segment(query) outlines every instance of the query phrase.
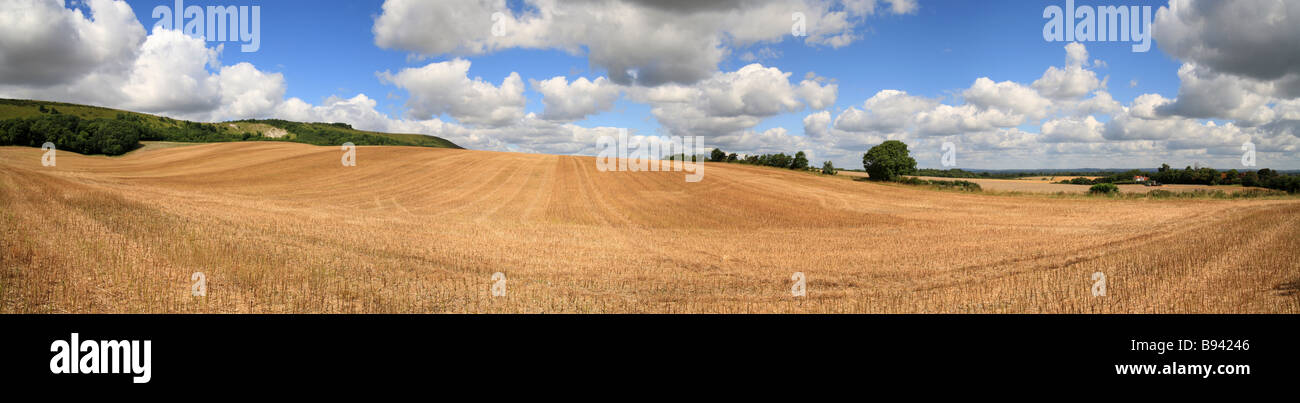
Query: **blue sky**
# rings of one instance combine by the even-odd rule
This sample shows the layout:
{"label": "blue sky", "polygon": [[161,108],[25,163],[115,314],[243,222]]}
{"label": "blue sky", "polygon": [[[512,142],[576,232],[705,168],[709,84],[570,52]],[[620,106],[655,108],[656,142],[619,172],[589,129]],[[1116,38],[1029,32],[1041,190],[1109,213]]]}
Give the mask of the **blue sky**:
{"label": "blue sky", "polygon": [[[903,89],[915,95],[952,98],[952,91],[968,87],[975,78],[986,76],[995,80],[1033,81],[1049,66],[1063,63],[1062,43],[1046,42],[1042,37],[1044,6],[1064,3],[1051,1],[925,1],[916,14],[886,16],[869,20],[865,39],[839,49],[807,46],[792,36],[776,44],[755,45],[737,50],[719,66],[720,70],[734,70],[752,62],[740,60],[745,51],[767,47],[778,50],[782,57],[757,61],[800,76],[808,72],[835,78],[840,86],[839,108],[858,103],[883,89]],[[261,5],[263,46],[259,52],[243,53],[235,46],[226,46],[221,56],[223,64],[250,62],[264,70],[286,75],[289,96],[317,103],[331,96],[351,97],[359,93],[371,94],[380,104],[380,111],[401,116],[406,93],[381,82],[374,73],[424,65],[431,61],[450,60],[453,56],[412,59],[409,52],[376,47],[372,28],[384,1],[362,0],[328,2],[299,0],[256,1],[252,0],[189,1],[185,5]],[[1096,43],[1088,48],[1094,57],[1108,64],[1098,72],[1111,77],[1111,94],[1125,104],[1141,93],[1154,92],[1172,98],[1178,90],[1178,62],[1157,49],[1144,53],[1133,53],[1127,43]],[[470,74],[495,82],[515,71],[528,78],[605,76],[605,70],[591,67],[585,57],[556,50],[515,49],[474,57]],[[627,127],[653,133],[659,126],[646,117],[648,107],[622,101],[617,109],[576,123]],[[172,5],[173,1],[137,1],[130,3],[143,25],[150,27],[157,21],[149,15],[157,5]],[[803,114],[789,113],[767,119],[759,128],[782,126],[800,131]],[[541,112],[540,95],[530,90],[527,111]],[[1122,4],[1161,6],[1159,1],[1137,1]],[[1129,80],[1139,80],[1139,87],[1129,88]],[[522,7],[517,1],[509,3],[514,10]]]}
{"label": "blue sky", "polygon": [[[1280,168],[1300,168],[1300,66],[1295,65],[1298,9],[1278,0],[1076,1],[1076,6],[1151,6],[1157,12],[1152,50],[1137,54],[1127,42],[1085,42],[1074,45],[1044,40],[1045,8],[1066,6],[1066,1],[772,0],[701,2],[498,0],[431,1],[409,0],[302,1],[190,0],[184,5],[261,7],[261,49],[244,54],[237,43],[218,43],[165,31],[153,32],[155,6],[174,6],[174,0],[35,0],[3,5],[5,14],[40,17],[10,21],[0,53],[0,96],[88,103],[197,120],[276,118],[348,122],[363,129],[436,134],[475,149],[594,155],[595,139],[623,127],[638,135],[699,135],[710,145],[741,153],[802,151],[853,168],[868,145],[895,138],[909,143],[923,166],[936,166],[940,143],[956,142],[964,168],[1120,167],[1193,164],[1234,165],[1245,142],[1258,147],[1260,160]],[[793,12],[806,17],[808,36],[791,36]],[[503,35],[492,35],[494,12],[505,15]],[[205,54],[221,47],[217,59]]]}

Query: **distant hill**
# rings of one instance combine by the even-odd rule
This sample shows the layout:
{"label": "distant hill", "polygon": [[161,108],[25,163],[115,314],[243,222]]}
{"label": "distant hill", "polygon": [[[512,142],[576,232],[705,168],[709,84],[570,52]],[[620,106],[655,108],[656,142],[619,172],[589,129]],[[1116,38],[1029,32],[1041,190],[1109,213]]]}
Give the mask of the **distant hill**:
{"label": "distant hill", "polygon": [[120,155],[140,147],[139,141],[197,142],[201,143],[243,141],[282,141],[321,145],[338,145],[348,142],[358,145],[384,145],[447,148],[463,148],[443,138],[418,134],[398,134],[356,130],[346,123],[305,123],[282,120],[246,120],[215,123],[194,122],[135,112],[93,106],[47,101],[0,99],[0,145],[15,145],[39,147],[46,142],[52,142],[60,149],[86,154]]}

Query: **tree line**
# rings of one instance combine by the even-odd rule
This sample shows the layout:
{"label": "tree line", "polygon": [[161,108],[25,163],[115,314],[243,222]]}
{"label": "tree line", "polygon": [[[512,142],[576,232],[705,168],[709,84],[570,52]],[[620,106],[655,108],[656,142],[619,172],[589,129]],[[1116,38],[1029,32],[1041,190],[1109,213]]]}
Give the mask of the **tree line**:
{"label": "tree line", "polygon": [[57,149],[86,154],[120,155],[138,148],[139,142],[145,134],[141,126],[128,121],[115,119],[83,119],[74,115],[60,114],[56,112],[29,118],[16,118],[0,121],[0,145],[13,145],[39,147],[48,142],[55,144]]}
{"label": "tree line", "polygon": [[1163,164],[1155,173],[1151,175],[1151,179],[1163,183],[1176,184],[1239,185],[1251,187],[1262,187],[1287,191],[1293,193],[1297,191],[1296,181],[1300,180],[1300,176],[1283,174],[1269,168],[1265,168],[1254,171],[1239,171],[1235,169],[1220,171],[1206,167],[1195,169],[1189,166],[1182,170],[1173,169],[1167,164]]}
{"label": "tree line", "polygon": [[[1279,190],[1294,194],[1300,192],[1300,175],[1288,175],[1267,168],[1256,171],[1239,171],[1235,169],[1223,171],[1205,167],[1195,168],[1189,166],[1182,170],[1173,169],[1166,163],[1153,173],[1135,170],[1106,175],[1093,179],[1080,177],[1064,181],[1060,183],[1096,186],[1090,190],[1095,193],[1112,193],[1118,189],[1114,185],[1139,183],[1135,178],[1142,175],[1150,181],[1168,184],[1228,185],[1238,185]],[[896,140],[889,140],[870,149],[863,157],[864,168],[872,180],[899,181],[906,175],[940,176],[974,178],[991,177],[957,169],[949,170],[917,170],[915,160],[911,157],[906,144]],[[1028,175],[1024,173],[1005,173],[1018,177]],[[1043,175],[1067,176],[1059,173]]]}
{"label": "tree line", "polygon": [[1233,169],[1222,171],[1207,167],[1196,168],[1189,166],[1183,169],[1174,169],[1165,163],[1154,172],[1135,170],[1090,179],[1081,177],[1062,181],[1060,183],[1079,185],[1120,184],[1137,184],[1136,176],[1145,176],[1148,182],[1155,182],[1161,184],[1179,184],[1215,186],[1222,185],[1239,185],[1247,187],[1258,187],[1278,190],[1294,193],[1300,192],[1300,175],[1289,175],[1267,168],[1260,169],[1256,171],[1240,171]]}
{"label": "tree line", "polygon": [[1027,177],[1062,177],[1085,176],[1106,176],[1118,174],[1120,171],[1093,170],[1073,171],[1045,171],[1041,172],[1031,171],[989,171],[973,172],[956,168],[948,169],[918,168],[915,175],[920,176],[971,179],[1017,179]]}
{"label": "tree line", "polygon": [[215,124],[180,121],[168,118],[159,118],[160,124],[152,124],[140,114],[119,113],[113,118],[84,118],[74,115],[61,113],[55,108],[42,105],[37,108],[41,115],[0,120],[0,145],[11,145],[39,147],[46,143],[53,143],[57,149],[88,155],[121,155],[139,148],[141,141],[213,142],[257,140],[262,137],[255,133],[231,133],[223,131]]}
{"label": "tree line", "polygon": [[163,117],[152,123],[142,115],[122,113],[111,119],[103,118],[86,119],[75,115],[61,113],[56,109],[40,105],[41,115],[0,120],[0,146],[10,145],[40,147],[46,143],[53,143],[58,150],[64,150],[86,155],[121,155],[139,148],[141,141],[164,141],[201,143],[247,141],[288,141],[319,145],[337,145],[349,142],[358,145],[419,145],[381,136],[357,132],[345,123],[321,124],[306,124],[279,120],[247,121],[266,124],[283,129],[294,134],[293,138],[274,139],[265,137],[259,132],[242,132],[224,129],[218,124],[184,121]]}
{"label": "tree line", "polygon": [[791,156],[784,153],[769,154],[749,155],[742,157],[735,153],[727,153],[720,149],[716,148],[711,151],[708,161],[713,162],[734,163],[782,168],[796,170],[807,170],[810,166],[805,152],[800,151]]}

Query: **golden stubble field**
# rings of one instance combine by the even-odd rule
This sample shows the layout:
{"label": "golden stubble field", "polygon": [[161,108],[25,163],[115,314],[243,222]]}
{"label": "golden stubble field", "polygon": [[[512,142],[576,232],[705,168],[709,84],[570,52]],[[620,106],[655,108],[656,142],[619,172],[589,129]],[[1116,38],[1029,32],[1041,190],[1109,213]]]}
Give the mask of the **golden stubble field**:
{"label": "golden stubble field", "polygon": [[[404,147],[359,147],[356,167],[342,167],[340,148],[272,142],[215,144],[145,150],[114,159],[59,152],[56,167],[42,167],[40,149],[0,147],[0,313],[56,312],[663,312],[1052,313],[1153,312],[1300,313],[1300,200],[1142,200],[995,196],[882,185],[753,166],[708,164],[702,183],[685,183],[682,173],[600,173],[593,158]],[[793,273],[806,275],[806,297],[792,297]],[[195,271],[206,275],[206,297],[191,296]],[[1107,295],[1094,298],[1092,274],[1105,273]],[[493,297],[493,273],[505,273],[505,296]]]}

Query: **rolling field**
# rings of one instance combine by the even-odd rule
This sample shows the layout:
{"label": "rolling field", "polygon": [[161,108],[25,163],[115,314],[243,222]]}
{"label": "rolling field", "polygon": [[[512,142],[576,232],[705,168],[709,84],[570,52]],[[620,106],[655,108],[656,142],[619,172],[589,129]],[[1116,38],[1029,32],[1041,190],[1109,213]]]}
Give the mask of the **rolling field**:
{"label": "rolling field", "polygon": [[[681,172],[601,173],[594,158],[409,147],[358,147],[356,167],[342,167],[340,148],[276,142],[251,142],[147,149],[111,159],[59,152],[56,167],[41,167],[39,148],[0,147],[0,312],[549,312],[616,312],[1105,313],[1300,313],[1300,200],[1200,200],[1066,199],[982,195],[873,184],[739,164],[707,164],[702,183],[686,183]],[[791,296],[792,274],[806,274],[806,297]],[[206,297],[191,296],[195,271],[206,275]],[[1106,297],[1091,295],[1096,271],[1107,276]],[[506,296],[493,297],[494,272],[505,273]]]}

